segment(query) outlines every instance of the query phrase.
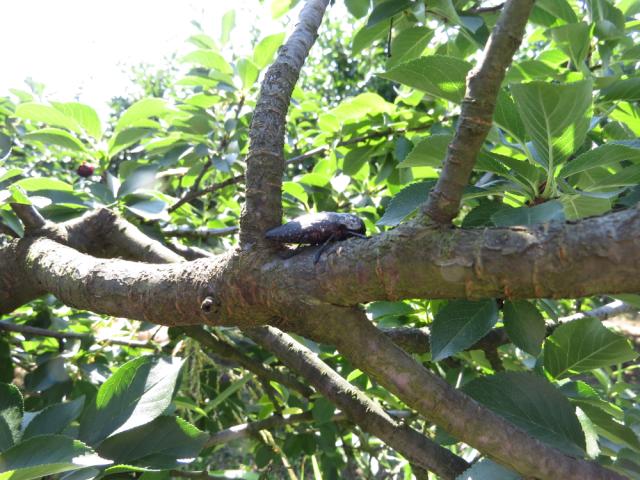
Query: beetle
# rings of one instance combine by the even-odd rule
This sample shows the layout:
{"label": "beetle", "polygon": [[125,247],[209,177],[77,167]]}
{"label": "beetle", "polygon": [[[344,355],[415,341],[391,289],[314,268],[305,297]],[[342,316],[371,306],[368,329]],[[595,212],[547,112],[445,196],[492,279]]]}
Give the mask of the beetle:
{"label": "beetle", "polygon": [[314,263],[317,263],[323,251],[330,242],[344,240],[351,237],[367,238],[365,234],[366,230],[363,220],[353,214],[332,212],[319,212],[300,216],[280,226],[269,230],[265,235],[267,239],[283,243],[291,243],[315,245],[323,244],[314,257]]}

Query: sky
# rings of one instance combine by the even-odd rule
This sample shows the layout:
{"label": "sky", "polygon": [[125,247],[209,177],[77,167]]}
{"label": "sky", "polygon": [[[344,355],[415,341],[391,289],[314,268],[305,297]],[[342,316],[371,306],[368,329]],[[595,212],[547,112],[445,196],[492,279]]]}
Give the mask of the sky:
{"label": "sky", "polygon": [[128,66],[144,63],[160,65],[173,53],[183,54],[195,48],[186,42],[187,37],[198,32],[191,22],[198,21],[206,33],[217,38],[219,34],[222,15],[231,8],[236,9],[236,28],[232,37],[233,46],[246,49],[251,25],[260,19],[260,27],[265,35],[284,30],[282,23],[271,20],[268,0],[261,5],[255,0],[121,0],[100,1],[91,0],[0,0],[0,44],[2,48],[2,66],[0,70],[0,96],[8,95],[10,88],[28,90],[23,79],[30,77],[46,86],[45,93],[51,100],[64,101],[78,100],[90,105],[103,114],[107,112],[106,103],[111,97],[125,94],[131,85]]}

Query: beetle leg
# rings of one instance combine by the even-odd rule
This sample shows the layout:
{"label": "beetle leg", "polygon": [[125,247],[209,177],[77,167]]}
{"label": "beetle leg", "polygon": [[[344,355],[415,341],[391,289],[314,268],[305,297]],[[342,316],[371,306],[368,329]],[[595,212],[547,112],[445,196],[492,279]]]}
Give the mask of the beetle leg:
{"label": "beetle leg", "polygon": [[322,254],[325,250],[330,242],[335,239],[335,234],[332,234],[321,246],[316,253],[314,257],[314,265],[317,264]]}

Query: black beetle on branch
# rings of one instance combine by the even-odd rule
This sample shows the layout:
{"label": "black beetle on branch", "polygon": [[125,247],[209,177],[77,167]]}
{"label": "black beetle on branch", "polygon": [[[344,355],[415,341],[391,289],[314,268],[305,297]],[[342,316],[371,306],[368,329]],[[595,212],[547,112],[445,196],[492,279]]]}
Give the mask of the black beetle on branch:
{"label": "black beetle on branch", "polygon": [[351,237],[365,238],[366,229],[363,221],[355,215],[347,213],[325,212],[319,212],[300,216],[285,224],[267,231],[265,235],[267,239],[283,243],[290,243],[316,245],[323,244],[314,257],[314,263],[317,263],[323,251],[330,242],[344,240]]}

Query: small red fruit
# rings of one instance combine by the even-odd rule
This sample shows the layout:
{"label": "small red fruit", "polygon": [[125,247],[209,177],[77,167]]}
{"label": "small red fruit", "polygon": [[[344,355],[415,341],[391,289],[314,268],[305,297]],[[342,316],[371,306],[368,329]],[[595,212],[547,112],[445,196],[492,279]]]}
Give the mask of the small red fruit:
{"label": "small red fruit", "polygon": [[77,168],[76,172],[78,175],[84,178],[90,177],[94,173],[95,169],[95,166],[91,164],[84,162]]}

